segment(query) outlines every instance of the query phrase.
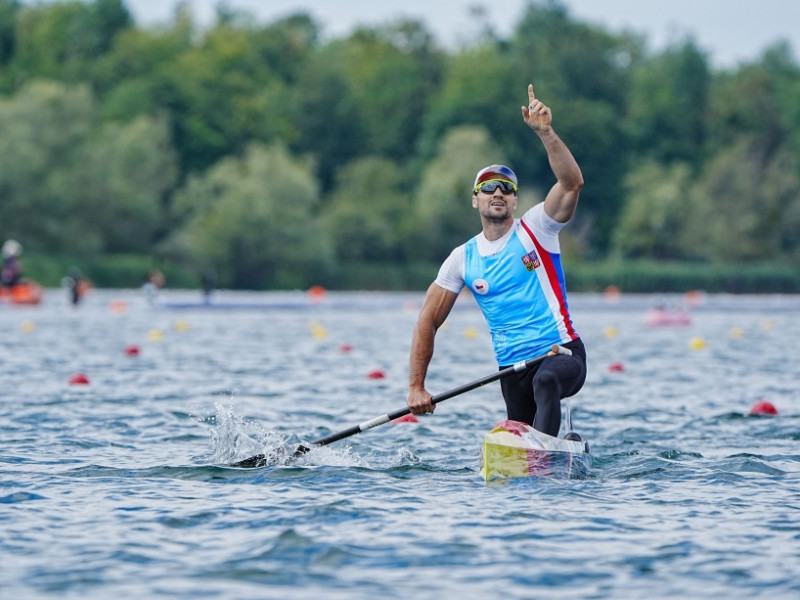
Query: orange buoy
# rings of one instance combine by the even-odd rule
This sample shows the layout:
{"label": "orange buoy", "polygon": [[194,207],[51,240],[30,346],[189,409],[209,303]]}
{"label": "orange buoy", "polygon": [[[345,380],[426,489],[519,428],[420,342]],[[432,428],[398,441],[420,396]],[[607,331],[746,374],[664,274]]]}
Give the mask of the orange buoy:
{"label": "orange buoy", "polygon": [[312,302],[317,303],[321,302],[325,298],[326,290],[323,286],[315,285],[308,289],[308,295]]}
{"label": "orange buoy", "polygon": [[88,385],[89,381],[88,377],[82,373],[76,373],[69,378],[69,385]]}
{"label": "orange buoy", "polygon": [[702,305],[705,300],[704,293],[699,290],[690,290],[685,294],[685,298],[688,305],[692,307],[696,307]]}
{"label": "orange buoy", "polygon": [[128,308],[127,302],[123,300],[116,299],[109,302],[108,309],[113,314],[122,314],[126,312]]}
{"label": "orange buoy", "polygon": [[778,412],[775,406],[771,403],[764,400],[760,400],[755,402],[750,411],[750,415],[777,415]]}
{"label": "orange buoy", "polygon": [[620,289],[614,285],[608,285],[604,290],[603,294],[605,299],[607,303],[617,303],[620,301],[621,293]]}

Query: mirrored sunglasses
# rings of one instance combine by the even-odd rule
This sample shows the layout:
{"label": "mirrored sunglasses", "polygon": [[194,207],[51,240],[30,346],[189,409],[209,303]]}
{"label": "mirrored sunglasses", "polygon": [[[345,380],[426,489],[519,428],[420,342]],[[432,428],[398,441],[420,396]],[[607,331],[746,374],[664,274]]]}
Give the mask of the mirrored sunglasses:
{"label": "mirrored sunglasses", "polygon": [[507,194],[516,193],[518,189],[516,185],[509,181],[505,180],[489,180],[480,184],[475,188],[474,193],[480,191],[487,194],[493,194],[497,188],[500,188],[502,194]]}

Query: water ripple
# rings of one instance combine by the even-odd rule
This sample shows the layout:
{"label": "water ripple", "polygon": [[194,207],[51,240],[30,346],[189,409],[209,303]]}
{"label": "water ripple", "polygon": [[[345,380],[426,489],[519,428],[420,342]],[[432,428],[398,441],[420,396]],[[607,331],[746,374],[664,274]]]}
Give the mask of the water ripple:
{"label": "water ripple", "polygon": [[[336,306],[274,311],[171,311],[152,308],[131,292],[100,292],[76,311],[51,296],[41,308],[1,311],[0,388],[15,391],[14,401],[2,403],[4,431],[0,468],[0,551],[2,596],[25,598],[310,598],[489,598],[796,597],[800,592],[795,572],[800,550],[800,415],[795,409],[800,383],[785,366],[785,341],[800,335],[797,311],[775,310],[775,299],[712,297],[689,329],[655,331],[645,326],[646,297],[612,308],[600,298],[577,296],[572,309],[591,356],[586,388],[570,402],[576,427],[590,442],[595,457],[589,478],[578,480],[535,478],[484,482],[478,472],[478,453],[485,430],[505,416],[498,388],[492,385],[449,400],[417,423],[390,424],[311,451],[290,462],[252,470],[229,467],[236,460],[303,444],[404,405],[408,346],[420,295],[338,296]],[[473,308],[459,307],[440,333],[428,383],[434,394],[493,371],[490,343],[481,315]],[[752,417],[748,410],[756,399],[771,399],[779,409],[778,417]],[[127,294],[129,311],[118,315],[106,309],[117,294]],[[85,371],[92,383],[82,388],[67,385],[70,374]],[[121,350],[134,341],[142,346],[141,356],[131,360]],[[704,351],[690,351],[688,341],[696,336],[708,341]],[[33,333],[18,327],[22,319],[37,321]],[[744,340],[729,336],[732,325],[748,333]],[[376,367],[387,375],[380,381],[366,377]],[[147,338],[153,328],[163,333],[160,343]],[[622,371],[605,369],[612,360],[626,366]],[[615,338],[603,334],[610,324],[619,332]],[[297,293],[279,300],[298,302]],[[191,325],[176,329],[177,318]]]}

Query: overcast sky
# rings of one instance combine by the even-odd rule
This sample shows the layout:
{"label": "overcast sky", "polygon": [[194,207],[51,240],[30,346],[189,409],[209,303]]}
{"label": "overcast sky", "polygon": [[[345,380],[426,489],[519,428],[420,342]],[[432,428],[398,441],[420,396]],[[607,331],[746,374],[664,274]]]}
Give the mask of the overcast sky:
{"label": "overcast sky", "polygon": [[[800,0],[668,0],[566,0],[566,4],[574,17],[603,25],[614,32],[627,28],[646,35],[652,49],[659,50],[668,42],[688,33],[692,34],[700,47],[707,52],[714,65],[725,67],[757,58],[766,47],[779,39],[787,39],[791,44],[796,59],[800,54]],[[421,18],[442,44],[456,44],[480,30],[470,18],[470,6],[480,5],[486,8],[489,22],[500,34],[507,34],[524,11],[527,0],[227,0],[228,6],[247,10],[265,23],[301,10],[309,11],[323,28],[323,34],[329,37],[339,37],[349,32],[358,24],[376,25],[404,16]],[[138,22],[144,26],[170,22],[177,0],[124,0]],[[217,0],[186,0],[199,22],[204,25],[212,21]]]}

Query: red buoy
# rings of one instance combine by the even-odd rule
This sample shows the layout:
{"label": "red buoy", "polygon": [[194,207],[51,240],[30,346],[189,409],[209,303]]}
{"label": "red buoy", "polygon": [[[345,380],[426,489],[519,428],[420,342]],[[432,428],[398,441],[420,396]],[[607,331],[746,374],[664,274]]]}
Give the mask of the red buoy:
{"label": "red buoy", "polygon": [[764,400],[760,400],[755,402],[751,408],[750,413],[752,415],[777,415],[778,412],[775,406],[771,403]]}
{"label": "red buoy", "polygon": [[623,363],[619,362],[614,362],[608,365],[608,370],[611,372],[621,372],[625,370]]}
{"label": "red buoy", "polygon": [[368,373],[367,377],[370,379],[384,379],[385,377],[385,373],[381,370],[379,368]]}
{"label": "red buoy", "polygon": [[76,373],[69,378],[69,385],[88,385],[89,381],[88,377],[82,373]]}
{"label": "red buoy", "polygon": [[124,351],[126,355],[131,356],[137,356],[140,354],[140,350],[138,346],[134,345],[129,345],[125,347]]}
{"label": "red buoy", "polygon": [[352,351],[354,347],[350,344],[346,343],[342,343],[339,347],[339,351],[342,353],[348,353]]}

